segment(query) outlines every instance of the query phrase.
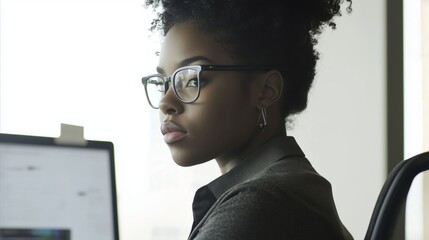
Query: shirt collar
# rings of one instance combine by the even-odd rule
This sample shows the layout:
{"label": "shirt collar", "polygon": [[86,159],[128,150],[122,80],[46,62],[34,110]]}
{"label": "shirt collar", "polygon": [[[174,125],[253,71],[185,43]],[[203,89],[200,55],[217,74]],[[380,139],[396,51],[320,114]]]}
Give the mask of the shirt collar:
{"label": "shirt collar", "polygon": [[217,200],[225,191],[236,185],[244,182],[250,179],[255,175],[273,163],[286,157],[299,156],[305,157],[303,152],[298,145],[294,138],[289,136],[283,136],[274,138],[268,141],[247,157],[241,161],[241,163],[229,171],[207,185],[207,186],[213,193]]}

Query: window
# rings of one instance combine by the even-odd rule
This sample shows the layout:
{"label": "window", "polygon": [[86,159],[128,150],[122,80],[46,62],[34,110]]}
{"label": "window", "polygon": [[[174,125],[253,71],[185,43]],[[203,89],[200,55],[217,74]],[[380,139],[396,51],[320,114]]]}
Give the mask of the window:
{"label": "window", "polygon": [[[419,153],[429,150],[429,47],[429,1],[425,0],[414,0],[410,1],[404,1],[404,89],[404,106],[405,154],[405,158],[408,158]],[[428,202],[429,192],[429,173],[426,173],[418,175],[414,181],[407,200],[406,217],[406,239],[427,239],[429,236],[429,206]]]}

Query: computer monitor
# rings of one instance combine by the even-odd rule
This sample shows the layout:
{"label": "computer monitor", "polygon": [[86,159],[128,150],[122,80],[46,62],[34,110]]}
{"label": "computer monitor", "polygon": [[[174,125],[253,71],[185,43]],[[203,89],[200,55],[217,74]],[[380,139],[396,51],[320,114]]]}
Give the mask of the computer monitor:
{"label": "computer monitor", "polygon": [[88,141],[83,145],[77,145],[57,144],[55,138],[4,134],[0,134],[0,240],[93,240],[97,239],[110,240],[119,240],[113,146],[112,142],[94,141]]}

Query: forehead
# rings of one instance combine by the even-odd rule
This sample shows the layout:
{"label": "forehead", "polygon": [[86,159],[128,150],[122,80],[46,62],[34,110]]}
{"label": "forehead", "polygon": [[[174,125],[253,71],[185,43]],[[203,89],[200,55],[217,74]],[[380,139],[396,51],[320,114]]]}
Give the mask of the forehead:
{"label": "forehead", "polygon": [[216,40],[215,36],[207,32],[201,31],[189,23],[182,23],[172,27],[166,35],[161,48],[159,64],[158,67],[162,69],[165,73],[170,74],[183,65],[184,60],[200,56],[210,60],[205,60],[188,63],[189,64],[213,64],[232,65],[237,63],[232,53],[225,48],[220,42]]}

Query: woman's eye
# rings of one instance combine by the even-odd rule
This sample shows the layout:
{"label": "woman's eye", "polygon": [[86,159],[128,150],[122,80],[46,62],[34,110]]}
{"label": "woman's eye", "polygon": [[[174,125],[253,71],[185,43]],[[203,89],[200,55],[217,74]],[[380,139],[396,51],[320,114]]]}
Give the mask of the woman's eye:
{"label": "woman's eye", "polygon": [[208,80],[204,78],[200,78],[198,82],[198,78],[190,78],[192,79],[188,79],[186,82],[182,82],[184,83],[182,88],[186,88],[191,87],[191,88],[196,87],[198,87],[198,85],[203,86],[207,83]]}
{"label": "woman's eye", "polygon": [[194,79],[189,79],[185,85],[185,87],[198,87],[198,79],[196,78],[192,78]]}

